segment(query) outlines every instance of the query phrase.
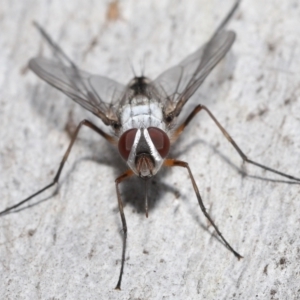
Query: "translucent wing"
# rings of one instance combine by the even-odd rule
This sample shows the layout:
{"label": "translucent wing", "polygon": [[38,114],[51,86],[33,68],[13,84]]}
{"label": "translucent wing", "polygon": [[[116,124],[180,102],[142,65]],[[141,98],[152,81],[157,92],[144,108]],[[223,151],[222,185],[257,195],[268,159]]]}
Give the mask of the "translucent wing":
{"label": "translucent wing", "polygon": [[179,114],[184,105],[195,92],[218,62],[224,57],[232,45],[235,39],[235,33],[231,31],[220,31],[215,34],[208,43],[207,43],[195,52],[190,55],[176,66],[169,69],[163,73],[152,83],[157,90],[161,93],[164,99],[164,113],[167,120],[171,120]]}
{"label": "translucent wing", "polygon": [[210,40],[198,50],[190,55],[176,66],[169,69],[160,75],[156,80],[152,82],[153,90],[159,95],[163,105],[164,116],[166,121],[171,122],[180,113],[183,106],[195,92],[218,62],[224,57],[232,45],[235,39],[235,33],[231,31],[225,31],[224,28],[232,17],[240,4],[240,0],[236,0],[232,8],[218,27]]}
{"label": "translucent wing", "polygon": [[81,71],[77,67],[51,39],[45,31],[37,24],[35,24],[52,49],[58,62],[41,57],[30,59],[29,66],[31,70],[48,83],[61,91],[85,108],[101,118],[106,125],[120,125],[118,113],[119,109],[119,103],[126,91],[126,87],[108,78],[102,76],[94,75]]}

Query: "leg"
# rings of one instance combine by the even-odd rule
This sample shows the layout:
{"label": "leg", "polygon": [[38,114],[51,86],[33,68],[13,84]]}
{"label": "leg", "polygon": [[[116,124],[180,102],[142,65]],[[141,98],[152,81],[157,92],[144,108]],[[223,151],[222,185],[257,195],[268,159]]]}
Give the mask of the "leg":
{"label": "leg", "polygon": [[115,289],[120,290],[121,290],[121,284],[124,267],[125,257],[126,246],[127,236],[127,227],[126,220],[123,208],[123,204],[121,198],[119,190],[119,183],[120,183],[126,179],[134,174],[132,170],[128,170],[123,174],[115,180],[116,190],[117,191],[118,205],[120,213],[122,223],[123,233],[123,240],[122,253],[121,266],[120,273],[117,285],[116,285]]}
{"label": "leg", "polygon": [[244,162],[246,162],[250,164],[252,164],[265,170],[275,173],[279,175],[293,180],[300,181],[300,178],[295,177],[282,172],[276,170],[251,160],[245,155],[232,138],[228,133],[217,120],[207,107],[206,107],[202,105],[199,105],[195,107],[195,108],[183,123],[175,130],[173,139],[176,140],[182,132],[186,126],[187,126],[197,113],[201,111],[201,110],[205,110],[218,127],[226,138],[232,145],[238,153]]}
{"label": "leg", "polygon": [[79,124],[76,129],[74,136],[71,141],[67,150],[64,155],[57,172],[52,182],[46,186],[30,196],[18,203],[0,212],[0,216],[1,216],[18,207],[40,194],[54,185],[58,182],[61,172],[67,159],[69,155],[73,145],[78,135],[80,129],[82,125],[84,125],[92,129],[101,135],[107,140],[112,143],[114,143],[114,137],[110,136],[104,132],[88,120],[84,120],[79,123]]}
{"label": "leg", "polygon": [[217,233],[223,241],[228,249],[235,255],[238,259],[243,258],[241,255],[234,250],[223,236],[207,212],[202,200],[201,196],[193,176],[189,166],[188,163],[182,161],[171,159],[166,159],[164,163],[165,166],[172,167],[176,166],[183,167],[187,169],[192,182],[193,187],[197,197],[199,205],[202,211],[205,216],[213,226]]}

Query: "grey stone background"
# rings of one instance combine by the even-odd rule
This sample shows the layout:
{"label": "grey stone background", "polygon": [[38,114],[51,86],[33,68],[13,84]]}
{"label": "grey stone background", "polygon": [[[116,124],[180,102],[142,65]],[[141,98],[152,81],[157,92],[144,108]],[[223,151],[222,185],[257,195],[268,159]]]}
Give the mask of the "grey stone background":
{"label": "grey stone background", "polygon": [[[92,131],[83,129],[63,172],[59,192],[51,198],[52,190],[30,202],[31,206],[0,218],[0,299],[300,299],[300,217],[300,185],[287,183],[282,178],[251,166],[244,166],[249,176],[241,176],[242,162],[235,151],[205,114],[200,113],[172,149],[171,156],[189,162],[209,213],[230,243],[245,258],[239,261],[224,247],[199,209],[187,172],[181,169],[162,170],[150,185],[152,206],[147,220],[143,211],[143,185],[135,178],[121,185],[129,234],[126,262],[121,293],[114,290],[118,278],[122,245],[121,226],[113,180],[127,168],[114,149]],[[16,1],[0,0],[0,210],[16,203],[51,181],[70,139],[70,135],[79,121],[87,117],[105,129],[101,122],[60,93],[44,83],[26,68],[29,59],[39,54],[52,57],[32,23],[38,21],[82,69],[110,77],[125,84],[133,77],[130,62],[140,75],[144,61],[146,75],[151,78],[178,62],[205,42],[233,4],[232,0],[148,1],[57,1],[36,0]],[[249,157],[263,164],[300,177],[300,44],[300,6],[297,0],[244,0],[228,27],[237,32],[237,39],[231,51],[211,75],[183,112],[184,117],[198,102],[207,105]]]}

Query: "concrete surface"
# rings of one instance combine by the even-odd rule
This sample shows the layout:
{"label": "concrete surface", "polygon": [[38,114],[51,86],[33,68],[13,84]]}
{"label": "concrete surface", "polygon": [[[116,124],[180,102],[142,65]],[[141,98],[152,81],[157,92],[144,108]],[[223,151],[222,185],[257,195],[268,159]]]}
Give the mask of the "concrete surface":
{"label": "concrete surface", "polygon": [[[113,180],[127,168],[117,154],[101,137],[86,129],[82,131],[63,172],[59,192],[51,198],[52,190],[31,201],[32,206],[0,218],[0,299],[300,299],[300,218],[300,185],[282,182],[283,178],[246,165],[247,177],[241,176],[242,160],[205,114],[199,114],[172,150],[172,156],[189,162],[209,213],[230,243],[245,258],[239,261],[224,247],[201,212],[186,171],[181,169],[163,170],[150,184],[152,205],[147,220],[142,210],[143,186],[136,178],[123,184],[122,190],[129,233],[122,292],[114,290],[119,274],[122,241],[121,228]],[[29,59],[41,53],[48,57],[52,57],[31,21],[38,21],[82,69],[107,76],[126,84],[133,77],[129,60],[140,75],[144,61],[146,75],[154,78],[167,68],[178,62],[205,42],[232,5],[232,0],[150,1],[121,1],[112,5],[107,1],[54,1],[38,0],[14,1],[2,0],[0,6],[0,210],[16,203],[50,182],[70,139],[70,133],[81,119],[87,118],[104,125],[59,92],[44,83],[25,68]],[[300,17],[299,0],[244,0],[229,27],[237,32],[237,39],[231,51],[188,104],[185,115],[198,103],[206,104],[249,157],[269,166],[300,177]]]}

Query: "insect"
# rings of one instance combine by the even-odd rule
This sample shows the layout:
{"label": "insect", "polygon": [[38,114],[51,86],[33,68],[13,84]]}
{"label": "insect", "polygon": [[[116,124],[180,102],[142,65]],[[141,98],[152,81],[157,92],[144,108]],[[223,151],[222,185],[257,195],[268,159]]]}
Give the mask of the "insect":
{"label": "insect", "polygon": [[[54,52],[58,62],[39,57],[29,61],[29,68],[41,78],[64,93],[76,102],[100,118],[113,131],[113,135],[107,133],[88,120],[84,120],[80,122],[64,155],[53,181],[46,186],[22,201],[2,211],[0,215],[4,215],[27,202],[36,196],[58,183],[62,170],[82,126],[86,126],[92,129],[118,148],[120,154],[130,169],[115,180],[118,204],[123,228],[122,261],[116,289],[121,289],[121,285],[125,259],[127,235],[127,228],[123,205],[119,189],[119,184],[131,176],[136,175],[146,182],[158,172],[163,166],[170,167],[178,166],[186,169],[189,174],[200,208],[226,246],[239,260],[242,256],[231,247],[205,209],[201,196],[188,163],[168,157],[170,148],[194,117],[201,111],[206,112],[216,124],[226,138],[233,146],[244,161],[266,170],[299,182],[300,179],[278,171],[248,159],[228,133],[217,120],[207,107],[198,104],[181,125],[175,127],[175,121],[181,112],[183,107],[196,91],[214,67],[228,52],[235,40],[235,33],[224,29],[226,25],[238,7],[240,1],[236,1],[228,14],[207,43],[176,66],[171,68],[164,72],[153,81],[143,76],[134,78],[125,86],[105,77],[91,74],[81,71],[66,55],[61,49],[37,23],[36,26]],[[145,212],[148,217],[148,201],[146,190],[145,205]]]}

